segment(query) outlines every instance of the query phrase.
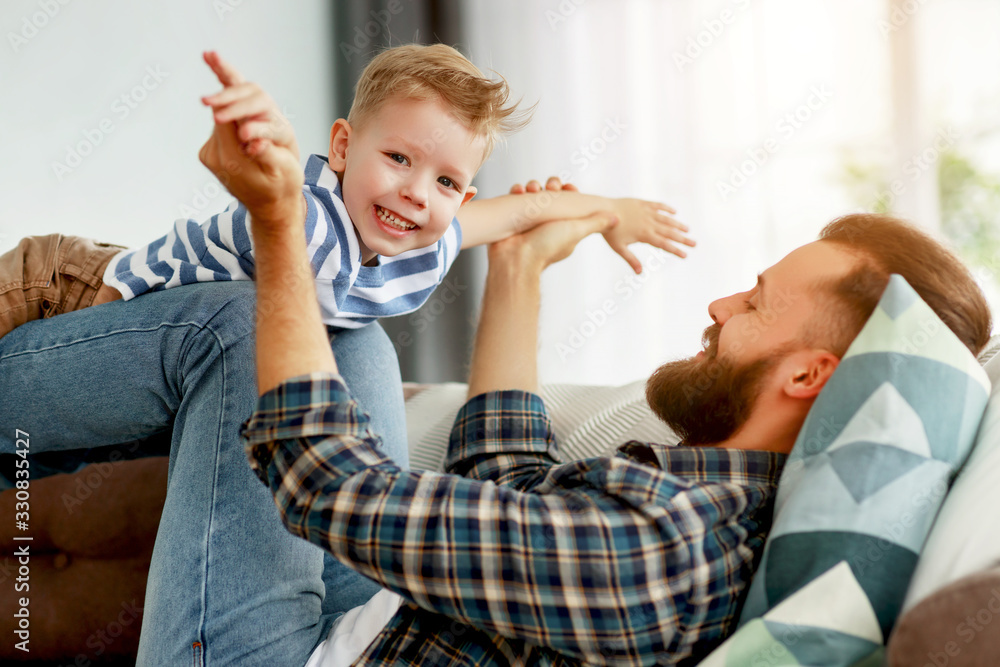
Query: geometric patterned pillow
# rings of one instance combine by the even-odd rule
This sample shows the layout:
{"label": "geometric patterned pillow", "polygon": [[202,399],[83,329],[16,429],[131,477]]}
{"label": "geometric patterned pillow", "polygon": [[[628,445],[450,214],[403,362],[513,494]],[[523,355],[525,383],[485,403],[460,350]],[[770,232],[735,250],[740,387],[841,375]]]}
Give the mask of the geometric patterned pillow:
{"label": "geometric patterned pillow", "polygon": [[701,663],[701,667],[749,665],[881,665],[886,641],[898,615],[921,549],[953,476],[969,453],[990,392],[990,382],[975,358],[900,276],[893,275],[878,305],[812,407],[785,466],[777,491],[773,526],[745,602],[739,631]]}

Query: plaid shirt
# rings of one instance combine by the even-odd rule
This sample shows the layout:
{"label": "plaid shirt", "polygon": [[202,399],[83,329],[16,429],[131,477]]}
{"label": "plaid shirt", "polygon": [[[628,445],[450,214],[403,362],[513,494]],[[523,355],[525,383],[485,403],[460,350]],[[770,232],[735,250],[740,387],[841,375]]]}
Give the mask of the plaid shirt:
{"label": "plaid shirt", "polygon": [[492,392],[471,398],[456,416],[445,473],[402,471],[379,450],[380,442],[338,375],[316,374],[291,379],[260,398],[256,412],[244,426],[251,466],[272,492],[288,529],[405,598],[406,602],[356,664],[377,665],[694,665],[730,633],[770,524],[773,496],[785,455],[770,452],[628,443],[615,456],[563,463],[541,397],[521,391]]}

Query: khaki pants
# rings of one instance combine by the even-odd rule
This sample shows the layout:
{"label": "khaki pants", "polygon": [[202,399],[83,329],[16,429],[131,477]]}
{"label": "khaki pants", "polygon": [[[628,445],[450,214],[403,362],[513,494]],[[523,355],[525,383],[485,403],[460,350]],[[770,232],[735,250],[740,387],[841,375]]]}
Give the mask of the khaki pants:
{"label": "khaki pants", "polygon": [[80,309],[120,298],[117,290],[104,286],[102,278],[107,263],[123,248],[78,237],[54,235],[23,238],[16,248],[0,256],[0,338],[26,322]]}

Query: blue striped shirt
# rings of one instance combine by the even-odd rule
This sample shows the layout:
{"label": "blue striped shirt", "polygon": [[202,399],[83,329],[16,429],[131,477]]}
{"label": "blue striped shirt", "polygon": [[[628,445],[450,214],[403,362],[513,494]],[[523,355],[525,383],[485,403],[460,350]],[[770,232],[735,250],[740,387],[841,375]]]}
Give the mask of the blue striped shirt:
{"label": "blue striped shirt", "polygon": [[[331,170],[325,157],[311,154],[306,166],[303,191],[307,202],[306,233],[309,257],[315,276],[316,287],[324,324],[347,328],[359,328],[379,318],[412,312],[422,305],[445,276],[461,246],[461,231],[457,217],[435,245],[408,251],[392,257],[378,257],[378,266],[363,266],[357,233],[345,207],[337,174]],[[251,218],[243,205],[234,201],[226,210],[201,223],[191,219],[179,219],[166,235],[139,249],[122,251],[111,260],[105,272],[104,282],[120,291],[126,301],[143,293],[199,282],[254,279],[254,245],[250,230]]]}

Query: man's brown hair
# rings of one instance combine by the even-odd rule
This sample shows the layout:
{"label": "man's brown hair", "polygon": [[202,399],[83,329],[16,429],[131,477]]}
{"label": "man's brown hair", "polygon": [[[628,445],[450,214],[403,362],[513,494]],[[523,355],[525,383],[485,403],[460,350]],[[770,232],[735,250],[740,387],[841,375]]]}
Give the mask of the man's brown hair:
{"label": "man's brown hair", "polygon": [[991,330],[991,314],[984,296],[966,266],[937,240],[901,219],[882,214],[852,214],[833,220],[820,233],[820,240],[837,244],[858,257],[859,265],[846,277],[827,287],[846,308],[840,312],[847,314],[832,327],[834,334],[833,351],[841,357],[876,307],[892,273],[901,275],[942,320],[975,355],[987,344]]}

